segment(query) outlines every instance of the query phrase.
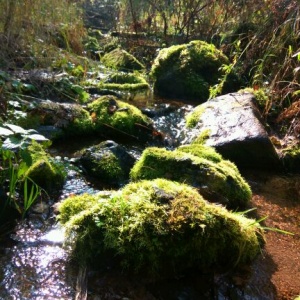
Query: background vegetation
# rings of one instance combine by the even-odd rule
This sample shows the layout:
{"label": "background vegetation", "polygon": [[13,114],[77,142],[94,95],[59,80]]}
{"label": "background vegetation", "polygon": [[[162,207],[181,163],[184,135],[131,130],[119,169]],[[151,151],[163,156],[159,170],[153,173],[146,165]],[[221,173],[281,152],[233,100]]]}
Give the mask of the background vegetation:
{"label": "background vegetation", "polygon": [[146,65],[152,62],[157,48],[185,42],[195,39],[200,39],[213,43],[230,57],[233,65],[245,82],[245,87],[264,88],[269,97],[262,106],[266,115],[276,115],[299,99],[299,70],[300,66],[299,29],[300,21],[299,2],[290,0],[239,1],[215,0],[124,0],[120,1],[110,0],[83,0],[79,1],[57,0],[18,0],[14,1],[0,0],[0,69],[34,68],[65,65],[68,61],[66,51],[85,56],[85,46],[91,46],[91,42],[88,38],[86,25],[95,29],[101,29],[102,33],[112,32],[125,49],[143,60]]}

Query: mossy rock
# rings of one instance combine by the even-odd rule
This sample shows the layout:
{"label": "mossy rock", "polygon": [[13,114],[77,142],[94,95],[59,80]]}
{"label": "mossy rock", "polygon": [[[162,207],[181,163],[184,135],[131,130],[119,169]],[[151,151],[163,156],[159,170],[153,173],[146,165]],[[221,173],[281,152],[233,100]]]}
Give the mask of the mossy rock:
{"label": "mossy rock", "polygon": [[263,241],[263,232],[259,224],[253,220],[247,218],[241,214],[229,212],[223,207],[212,204],[204,200],[197,190],[187,185],[162,179],[151,180],[128,184],[120,191],[108,194],[90,195],[86,194],[69,198],[60,203],[58,219],[65,226],[68,239],[73,247],[74,257],[82,263],[93,263],[94,268],[97,261],[105,262],[108,256],[118,262],[128,271],[133,271],[145,275],[167,277],[181,274],[191,268],[202,271],[226,269],[250,262],[259,254]]}
{"label": "mossy rock", "polygon": [[228,58],[212,44],[209,44],[203,41],[193,41],[187,44],[172,46],[161,50],[155,60],[150,73],[154,80],[154,92],[160,96],[199,100],[200,103],[206,101],[209,97],[209,87],[217,84],[224,74],[220,66],[230,63],[229,62]]}
{"label": "mossy rock", "polygon": [[101,61],[105,66],[110,68],[115,69],[126,72],[130,72],[135,70],[140,71],[146,68],[145,67],[141,62],[140,62],[132,55],[123,49],[117,48],[106,54],[102,57]]}
{"label": "mossy rock", "polygon": [[100,87],[104,89],[115,90],[120,91],[135,92],[140,91],[140,92],[151,89],[150,88],[150,86],[142,75],[138,74],[130,73],[116,73],[109,76],[105,79],[103,83],[100,84]]}
{"label": "mossy rock", "polygon": [[32,110],[28,116],[28,118],[35,119],[37,123],[41,126],[41,131],[46,126],[53,126],[58,130],[50,137],[53,139],[57,139],[62,138],[68,136],[78,136],[88,134],[92,131],[93,125],[89,112],[80,105],[77,104],[57,103],[50,101],[42,101],[36,108]]}
{"label": "mossy rock", "polygon": [[300,146],[298,145],[293,145],[295,146],[290,146],[286,148],[280,150],[281,154],[280,157],[283,164],[284,168],[286,171],[299,173],[300,171]]}
{"label": "mossy rock", "polygon": [[88,109],[93,119],[94,129],[97,132],[103,133],[107,136],[130,138],[140,140],[144,140],[152,135],[152,120],[141,112],[139,109],[134,106],[119,100],[113,96],[102,96],[88,105]]}
{"label": "mossy rock", "polygon": [[65,180],[66,174],[64,167],[60,164],[54,161],[48,153],[44,150],[42,146],[34,142],[28,148],[29,152],[31,153],[32,163],[30,167],[27,171],[25,175],[31,179],[37,184],[41,187],[48,192],[53,192],[61,188]]}
{"label": "mossy rock", "polygon": [[91,175],[102,180],[103,181],[113,185],[120,185],[125,181],[129,179],[129,173],[135,161],[134,157],[127,152],[125,148],[119,145],[113,141],[105,141],[97,145],[89,148],[84,151],[80,159],[80,163],[84,168],[87,174]]}
{"label": "mossy rock", "polygon": [[241,169],[249,169],[280,170],[281,167],[278,155],[270,140],[266,127],[256,105],[256,100],[253,94],[244,92],[242,93],[231,93],[217,97],[199,105],[186,115],[186,124],[188,129],[184,143],[203,143],[207,145],[215,147],[218,152],[221,153],[223,157],[232,161]]}
{"label": "mossy rock", "polygon": [[211,150],[207,151],[203,148],[199,151],[195,150],[196,144],[192,149],[182,148],[174,151],[170,151],[162,148],[150,147],[145,149],[140,159],[135,164],[130,173],[131,180],[163,178],[186,183],[198,188],[203,196],[208,200],[221,203],[225,205],[229,208],[240,209],[244,209],[247,205],[252,195],[251,190],[248,184],[241,175],[235,165],[229,161],[221,159],[216,155],[212,155]]}

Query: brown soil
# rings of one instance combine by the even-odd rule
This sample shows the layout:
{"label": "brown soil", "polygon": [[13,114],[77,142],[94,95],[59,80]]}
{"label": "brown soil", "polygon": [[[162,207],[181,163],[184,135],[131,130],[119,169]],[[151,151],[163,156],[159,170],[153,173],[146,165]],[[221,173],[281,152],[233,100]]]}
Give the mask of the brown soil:
{"label": "brown soil", "polygon": [[[285,234],[270,230],[266,230],[266,243],[263,255],[260,259],[259,265],[264,268],[265,275],[269,280],[269,285],[274,291],[274,299],[283,300],[291,300],[296,298],[300,293],[300,177],[296,176],[290,177],[286,176],[266,175],[258,180],[248,181],[253,183],[253,198],[252,202],[254,207],[257,207],[257,213],[262,217],[267,217],[263,225],[274,229],[275,228],[293,233],[293,235]],[[259,185],[254,184],[259,181]]]}

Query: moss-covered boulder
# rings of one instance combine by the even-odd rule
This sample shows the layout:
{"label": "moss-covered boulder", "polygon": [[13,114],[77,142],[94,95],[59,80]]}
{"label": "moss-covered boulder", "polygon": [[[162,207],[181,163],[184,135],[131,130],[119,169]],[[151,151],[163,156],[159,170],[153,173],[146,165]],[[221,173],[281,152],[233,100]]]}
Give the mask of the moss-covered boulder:
{"label": "moss-covered boulder", "polygon": [[108,76],[101,85],[102,88],[109,89],[123,91],[133,92],[137,91],[148,90],[150,89],[149,83],[147,82],[143,76],[137,73],[115,73],[113,74]]}
{"label": "moss-covered boulder", "polygon": [[240,264],[251,262],[259,253],[263,240],[262,236],[263,232],[258,223],[240,214],[229,212],[223,207],[211,204],[203,199],[196,189],[186,185],[162,179],[157,179],[152,181],[143,181],[129,184],[120,191],[108,194],[88,195],[86,194],[65,199],[59,206],[59,221],[66,228],[67,236],[73,247],[75,258],[84,263],[93,263],[94,268],[97,262],[103,265],[109,263],[105,260],[109,257],[120,263],[126,270],[139,272],[144,275],[171,276],[184,272],[191,268],[202,271],[209,270],[232,268]]}
{"label": "moss-covered boulder", "polygon": [[145,69],[145,66],[140,62],[132,55],[123,49],[117,48],[107,53],[102,57],[101,61],[105,66],[110,68],[115,69],[126,72],[130,72],[135,70],[139,71]]}
{"label": "moss-covered boulder", "polygon": [[135,73],[117,72],[119,73],[113,73],[109,75],[98,83],[93,80],[88,80],[86,83],[88,91],[94,94],[105,95],[117,95],[119,98],[127,100],[133,100],[137,98],[144,98],[149,96],[150,92],[150,85],[146,80],[144,76],[137,72]]}
{"label": "moss-covered boulder", "polygon": [[32,159],[32,164],[25,174],[26,177],[28,177],[41,187],[48,192],[54,192],[61,188],[65,180],[66,174],[64,167],[59,163],[54,161],[48,153],[44,149],[40,144],[34,142],[28,148],[30,154]]}
{"label": "moss-covered boulder", "polygon": [[115,137],[131,138],[141,140],[148,139],[152,134],[152,120],[141,112],[139,109],[134,106],[119,100],[113,96],[102,96],[88,105],[88,109],[90,112],[96,132],[104,133],[106,136],[108,135]]}
{"label": "moss-covered boulder", "polygon": [[111,91],[120,95],[122,99],[129,100],[134,100],[138,98],[142,98],[149,97],[150,93],[150,85],[142,75],[138,73],[130,73],[121,72],[115,73],[110,75],[105,79],[98,84],[97,88],[100,92],[105,91]]}
{"label": "moss-covered boulder", "polygon": [[236,166],[228,160],[224,160],[214,154],[212,149],[207,151],[203,148],[198,151],[195,147],[189,149],[185,147],[174,151],[170,151],[162,148],[150,147],[144,150],[141,157],[136,163],[132,169],[130,175],[132,180],[163,178],[186,183],[198,188],[203,196],[208,200],[221,203],[230,208],[239,209],[244,208],[250,200],[252,195],[250,187],[240,174]]}
{"label": "moss-covered boulder", "polygon": [[102,180],[103,181],[113,185],[119,185],[123,183],[129,179],[129,173],[135,161],[135,158],[127,152],[125,148],[118,144],[113,141],[104,141],[98,145],[90,147],[84,151],[80,159],[80,162],[87,174],[93,176]]}
{"label": "moss-covered boulder", "polygon": [[[212,44],[209,44],[203,41],[193,41],[187,44],[172,46],[161,50],[152,65],[151,74],[154,80],[154,92],[161,96],[198,100],[200,102],[206,101],[209,97],[209,88],[214,85],[217,84],[224,74],[224,72],[220,67],[229,63],[228,58]],[[226,82],[224,86],[228,85]]]}

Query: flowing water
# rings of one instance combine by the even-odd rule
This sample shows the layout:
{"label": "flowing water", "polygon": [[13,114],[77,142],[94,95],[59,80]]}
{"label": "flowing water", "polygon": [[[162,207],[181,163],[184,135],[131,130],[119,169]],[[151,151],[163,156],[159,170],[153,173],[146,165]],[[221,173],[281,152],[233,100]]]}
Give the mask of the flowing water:
{"label": "flowing water", "polygon": [[[0,269],[1,269],[0,278],[0,299],[30,300],[33,299],[74,299],[75,294],[74,281],[75,275],[73,276],[71,268],[68,269],[68,251],[63,247],[64,237],[64,232],[57,224],[55,220],[54,207],[54,201],[50,199],[46,202],[36,203],[31,210],[29,216],[25,220],[18,223],[13,234],[11,234],[9,243],[1,246]],[[94,193],[97,191],[87,183],[80,173],[74,169],[69,169],[66,182],[61,192],[60,198],[63,199],[71,194]]]}

